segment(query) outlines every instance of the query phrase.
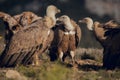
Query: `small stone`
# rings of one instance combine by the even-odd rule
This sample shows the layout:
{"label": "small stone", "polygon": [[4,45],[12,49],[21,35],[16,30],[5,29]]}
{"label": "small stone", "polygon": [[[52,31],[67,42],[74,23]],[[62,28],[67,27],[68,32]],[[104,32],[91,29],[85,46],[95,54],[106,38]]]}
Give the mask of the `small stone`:
{"label": "small stone", "polygon": [[20,73],[18,71],[14,70],[8,70],[6,73],[6,77],[10,79],[17,80],[26,80],[28,79],[24,76],[20,75]]}

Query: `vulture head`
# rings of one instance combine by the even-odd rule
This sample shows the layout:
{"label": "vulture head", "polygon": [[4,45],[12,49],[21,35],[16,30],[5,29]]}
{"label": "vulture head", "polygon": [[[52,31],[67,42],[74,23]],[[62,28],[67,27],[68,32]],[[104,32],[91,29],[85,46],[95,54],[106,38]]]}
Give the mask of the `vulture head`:
{"label": "vulture head", "polygon": [[44,19],[44,22],[47,27],[50,28],[54,27],[56,23],[56,19],[55,15],[58,13],[60,13],[60,8],[59,10],[56,6],[52,5],[49,5],[46,10],[46,15]]}
{"label": "vulture head", "polygon": [[89,17],[84,18],[83,20],[79,20],[80,23],[86,23],[87,24],[87,28],[90,30],[93,30],[93,20]]}
{"label": "vulture head", "polygon": [[33,13],[28,11],[29,12],[23,12],[21,17],[20,18],[20,24],[23,26],[28,26],[29,25],[33,22],[38,19],[40,19],[40,17],[39,17]]}
{"label": "vulture head", "polygon": [[46,10],[46,12],[47,16],[51,16],[50,17],[55,15],[56,14],[61,12],[60,9],[59,10],[56,6],[52,5],[49,5]]}
{"label": "vulture head", "polygon": [[69,30],[67,31],[72,31],[76,28],[72,25],[70,18],[66,15],[64,15],[59,18],[57,18],[57,21],[59,21],[63,24],[64,24],[65,29]]}

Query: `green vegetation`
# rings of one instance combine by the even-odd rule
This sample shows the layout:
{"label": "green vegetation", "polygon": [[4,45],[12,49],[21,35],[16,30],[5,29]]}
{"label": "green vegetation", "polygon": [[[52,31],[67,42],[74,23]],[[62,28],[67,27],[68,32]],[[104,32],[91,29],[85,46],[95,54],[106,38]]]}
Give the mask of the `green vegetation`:
{"label": "green vegetation", "polygon": [[[75,67],[75,65],[72,67],[68,67],[68,65],[64,64],[60,64],[62,63],[55,61],[57,62],[51,62],[47,61],[49,62],[42,62],[41,65],[36,67],[37,66],[22,66],[22,65],[15,68],[13,69],[15,70],[19,71],[18,72],[26,77],[27,77],[28,80],[119,80],[120,78],[120,70],[118,69],[111,71],[113,70],[106,71],[108,70],[101,69],[97,70],[91,69],[93,70],[85,70],[79,66],[77,67]],[[7,79],[5,76],[5,72],[1,72],[0,70],[0,80],[2,79],[3,80],[15,80],[13,79]]]}
{"label": "green vegetation", "polygon": [[[102,49],[93,49],[87,48],[89,49],[82,48],[78,48],[80,49],[77,49],[76,57],[75,57],[77,61],[78,62],[73,65],[72,65],[69,63],[62,63],[58,61],[52,62],[49,61],[49,58],[47,54],[41,55],[42,59],[41,64],[40,66],[30,66],[32,65],[26,66],[20,65],[14,68],[11,69],[15,70],[16,70],[21,74],[25,76],[28,80],[120,80],[120,70],[118,69],[111,71],[113,70],[106,71],[108,70],[102,69]],[[0,80],[17,80],[15,79],[10,79],[6,78],[5,73],[8,69],[7,67],[7,69],[5,68],[6,69],[1,69],[0,72]],[[69,62],[71,58],[66,58],[67,62]],[[12,68],[9,68],[10,69]]]}
{"label": "green vegetation", "polygon": [[73,70],[68,69],[70,68],[65,67],[65,65],[63,65],[57,62],[51,63],[52,62],[47,62],[43,64],[42,63],[39,67],[35,67],[29,66],[30,67],[20,66],[15,69],[17,70],[21,73],[30,78],[37,80],[70,80],[70,77],[67,76],[72,76],[73,72]]}
{"label": "green vegetation", "polygon": [[120,79],[120,70],[118,69],[117,69],[113,71],[107,71],[103,69],[99,69],[98,71],[92,70],[87,71],[82,69],[81,67],[81,69],[77,69],[77,67],[69,67],[64,64],[62,64],[58,62],[44,62],[46,63],[42,64],[38,67],[28,66],[30,67],[20,66],[15,69],[20,72],[20,73],[24,75],[30,79],[37,80],[116,80]]}

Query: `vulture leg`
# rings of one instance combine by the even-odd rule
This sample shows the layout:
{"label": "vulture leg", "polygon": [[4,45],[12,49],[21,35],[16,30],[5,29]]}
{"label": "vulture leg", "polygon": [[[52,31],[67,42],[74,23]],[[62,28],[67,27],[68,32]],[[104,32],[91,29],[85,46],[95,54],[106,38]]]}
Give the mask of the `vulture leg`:
{"label": "vulture leg", "polygon": [[72,59],[72,64],[74,64],[75,60],[74,58],[75,54],[75,52],[74,51],[70,51],[70,55]]}
{"label": "vulture leg", "polygon": [[63,52],[59,52],[59,58],[62,63],[63,61],[63,57],[64,53]]}
{"label": "vulture leg", "polygon": [[35,53],[33,57],[32,65],[34,65],[38,66],[39,64],[39,57],[37,53]]}

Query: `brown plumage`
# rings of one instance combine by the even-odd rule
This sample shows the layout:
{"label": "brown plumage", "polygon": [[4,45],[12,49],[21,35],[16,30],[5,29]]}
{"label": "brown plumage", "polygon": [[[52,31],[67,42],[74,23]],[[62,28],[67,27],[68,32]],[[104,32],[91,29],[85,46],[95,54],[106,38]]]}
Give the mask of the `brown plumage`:
{"label": "brown plumage", "polygon": [[6,13],[2,12],[0,12],[0,17],[4,19],[3,20],[5,25],[5,44],[7,45],[9,42],[13,34],[14,34],[20,30],[24,27],[29,25],[36,20],[40,18],[41,17],[39,17],[33,13],[31,12],[24,12],[20,14],[13,16],[13,17]]}
{"label": "brown plumage", "polygon": [[16,20],[17,20],[18,23],[22,26],[28,26],[29,25],[38,19],[43,18],[38,16],[32,12],[28,11],[25,12],[20,13],[22,14],[18,14],[12,17]]}
{"label": "brown plumage", "polygon": [[[120,41],[119,43],[120,37],[120,29],[118,25],[119,24],[117,24],[112,21],[109,21],[105,23],[100,24],[102,23],[98,22],[94,22],[94,23],[95,24],[88,27],[93,27],[93,30],[95,34],[98,41],[100,42],[104,49],[103,54],[103,67],[109,69],[113,69],[117,67],[120,67]],[[84,17],[83,22],[85,22],[88,24],[86,25],[90,25],[87,23],[92,21],[92,19],[90,18],[85,18]]]}
{"label": "brown plumage", "polygon": [[[106,31],[107,30],[102,27],[103,24],[101,24],[98,22],[97,21],[93,23],[93,20],[91,18],[87,17],[82,20],[79,20],[79,22],[86,23],[87,24],[87,28],[95,33],[96,38],[100,43],[103,43],[106,38],[105,33]],[[102,44],[102,45],[103,45],[104,44]]]}
{"label": "brown plumage", "polygon": [[[5,44],[7,45],[9,42],[13,34],[17,31],[18,31],[17,28],[20,27],[21,27],[17,21],[10,15],[6,13],[2,12],[0,12],[0,18],[2,18],[4,22],[5,26]],[[16,28],[16,29],[15,30],[15,28]]]}
{"label": "brown plumage", "polygon": [[103,27],[103,28],[110,29],[116,28],[120,28],[120,24],[113,20],[109,20],[111,21],[106,22]]}
{"label": "brown plumage", "polygon": [[76,49],[81,38],[81,30],[79,26],[74,22],[76,21],[71,20],[68,16],[64,15],[62,16],[59,18],[58,17],[58,21],[61,21],[62,23],[63,24],[58,24],[54,32],[55,33],[55,37],[53,41],[54,44],[56,44],[52,47],[55,48],[56,47],[57,48],[57,52],[59,57],[61,61],[64,61],[64,56],[69,54],[71,57],[73,62],[74,62],[74,58],[76,50]]}
{"label": "brown plumage", "polygon": [[[6,67],[18,65],[16,64],[24,64],[24,65],[28,64],[29,60],[31,60],[31,59],[33,55],[37,55],[40,54],[48,48],[53,38],[53,33],[51,29],[49,28],[52,28],[55,24],[55,23],[53,19],[54,17],[55,19],[55,13],[56,15],[59,11],[60,10],[55,7],[56,6],[51,5],[49,6],[48,6],[47,10],[47,14],[45,18],[41,19],[39,19],[35,21],[31,24],[22,30],[19,31],[15,34],[13,36],[10,41],[8,48],[5,49],[1,56],[0,65],[1,67],[6,66]],[[54,22],[54,23],[50,23],[52,24],[48,26],[44,25],[48,22],[48,23],[50,22]],[[35,59],[35,64],[38,65],[38,60]],[[52,15],[49,15],[50,14]]]}

